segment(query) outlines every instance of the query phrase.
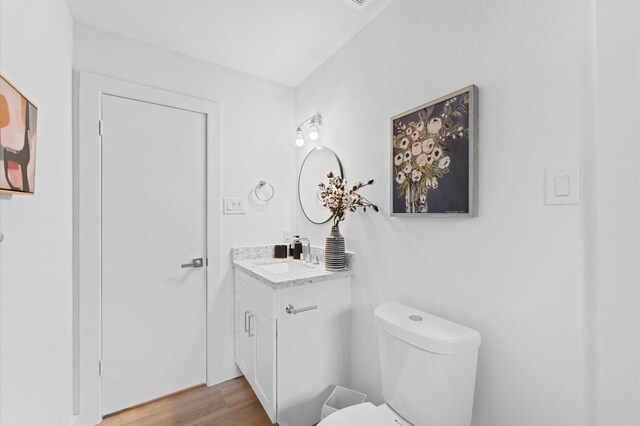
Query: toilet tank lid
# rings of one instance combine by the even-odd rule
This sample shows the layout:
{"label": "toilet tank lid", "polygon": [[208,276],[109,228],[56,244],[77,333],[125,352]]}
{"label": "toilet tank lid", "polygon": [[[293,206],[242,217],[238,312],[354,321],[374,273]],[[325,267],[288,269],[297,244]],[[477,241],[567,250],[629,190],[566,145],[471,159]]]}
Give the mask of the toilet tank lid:
{"label": "toilet tank lid", "polygon": [[387,302],[375,308],[375,322],[378,327],[388,333],[408,343],[428,351],[441,354],[455,354],[467,352],[477,349],[481,342],[480,334],[474,330],[450,321],[395,302]]}

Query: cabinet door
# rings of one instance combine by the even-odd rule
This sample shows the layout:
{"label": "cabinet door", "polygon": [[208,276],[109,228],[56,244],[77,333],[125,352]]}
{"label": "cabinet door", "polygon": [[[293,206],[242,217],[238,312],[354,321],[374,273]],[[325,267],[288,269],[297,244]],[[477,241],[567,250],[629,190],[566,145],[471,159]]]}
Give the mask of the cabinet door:
{"label": "cabinet door", "polygon": [[[335,385],[350,386],[350,351],[351,333],[350,316],[351,299],[349,279],[335,280],[285,288],[278,291],[277,349],[278,359],[277,401],[278,412],[277,416],[279,425],[312,425],[319,422],[323,404]],[[317,308],[294,314],[287,314],[285,308],[290,304],[299,309],[315,306]]]}
{"label": "cabinet door", "polygon": [[251,317],[250,330],[254,340],[254,360],[255,364],[254,371],[254,390],[272,422],[276,421],[276,332],[276,321],[270,319],[261,311],[256,309],[251,313],[255,314]]}
{"label": "cabinet door", "polygon": [[235,340],[235,359],[238,366],[249,382],[253,380],[254,367],[253,358],[253,339],[249,334],[249,324],[251,312],[251,306],[249,300],[242,294],[236,291],[235,296],[236,303]]}

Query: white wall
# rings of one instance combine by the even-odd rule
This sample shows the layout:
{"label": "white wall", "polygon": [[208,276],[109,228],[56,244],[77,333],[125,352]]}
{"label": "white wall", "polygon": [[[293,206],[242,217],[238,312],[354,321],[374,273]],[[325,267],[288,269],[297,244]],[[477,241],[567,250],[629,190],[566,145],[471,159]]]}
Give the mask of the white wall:
{"label": "white wall", "polygon": [[[593,77],[592,6],[578,0],[556,1],[548,0],[530,1],[406,0],[393,2],[382,14],[296,89],[296,114],[298,121],[320,110],[324,120],[322,143],[334,149],[342,158],[348,179],[376,179],[376,184],[365,195],[382,206],[382,213],[351,214],[341,227],[349,248],[357,254],[357,269],[353,290],[352,385],[381,403],[379,364],[373,310],[381,301],[396,300],[475,328],[482,334],[473,424],[477,426],[557,426],[595,424],[596,391],[594,333],[591,327],[593,285],[587,279],[587,261],[592,255],[586,247],[590,188],[579,206],[544,206],[544,167],[580,163],[585,171],[586,143],[594,137],[591,110]],[[389,218],[389,117],[473,83],[479,87],[479,217],[472,219]],[[311,225],[297,212],[295,230],[321,245],[330,227]],[[298,165],[309,147],[298,151]]]}
{"label": "white wall", "polygon": [[293,89],[190,57],[76,23],[74,33],[74,70],[91,72],[213,101],[219,104],[222,110],[221,157],[222,195],[226,197],[250,197],[254,187],[263,178],[275,187],[275,196],[266,207],[247,204],[247,216],[222,216],[221,227],[222,284],[216,302],[222,315],[216,323],[219,341],[217,357],[221,363],[221,368],[229,373],[225,378],[236,373],[233,341],[233,274],[230,258],[230,248],[240,246],[273,243],[282,239],[282,230],[291,227],[293,210],[293,157],[291,146],[294,112],[294,93]]}
{"label": "white wall", "polygon": [[0,196],[0,231],[6,235],[0,246],[0,425],[67,425],[72,417],[72,139],[71,131],[72,77],[72,21],[65,0],[1,0],[0,5],[0,72],[17,86],[38,108],[37,172],[34,196]]}
{"label": "white wall", "polygon": [[640,158],[640,130],[637,124],[640,119],[640,3],[636,0],[596,0],[595,28],[597,49],[596,61],[597,85],[593,114],[598,123],[596,140],[590,147],[591,160],[598,170],[594,185],[597,202],[594,210],[597,235],[595,258],[598,266],[595,272],[599,284],[597,293],[600,322],[599,328],[601,345],[599,371],[602,377],[601,389],[602,425],[634,426],[640,424],[640,235],[640,170],[637,165]]}

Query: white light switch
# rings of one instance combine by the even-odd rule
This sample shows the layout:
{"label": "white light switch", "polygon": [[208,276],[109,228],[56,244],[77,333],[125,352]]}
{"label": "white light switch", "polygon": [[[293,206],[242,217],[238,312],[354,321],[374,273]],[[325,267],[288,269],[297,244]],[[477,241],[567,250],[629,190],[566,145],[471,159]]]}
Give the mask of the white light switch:
{"label": "white light switch", "polygon": [[555,196],[570,196],[570,179],[569,175],[554,176],[555,190]]}
{"label": "white light switch", "polygon": [[579,167],[576,165],[563,167],[549,168],[546,169],[546,205],[579,204]]}
{"label": "white light switch", "polygon": [[244,199],[240,198],[223,198],[223,214],[246,214],[246,204]]}

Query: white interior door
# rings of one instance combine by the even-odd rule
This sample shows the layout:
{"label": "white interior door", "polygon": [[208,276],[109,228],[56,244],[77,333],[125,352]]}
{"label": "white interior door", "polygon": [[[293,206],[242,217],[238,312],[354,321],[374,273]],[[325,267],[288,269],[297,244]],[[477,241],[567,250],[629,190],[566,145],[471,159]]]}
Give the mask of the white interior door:
{"label": "white interior door", "polygon": [[206,381],[206,267],[180,267],[198,258],[206,259],[206,116],[200,113],[114,96],[102,95],[103,136],[102,141],[102,414],[108,414]]}

